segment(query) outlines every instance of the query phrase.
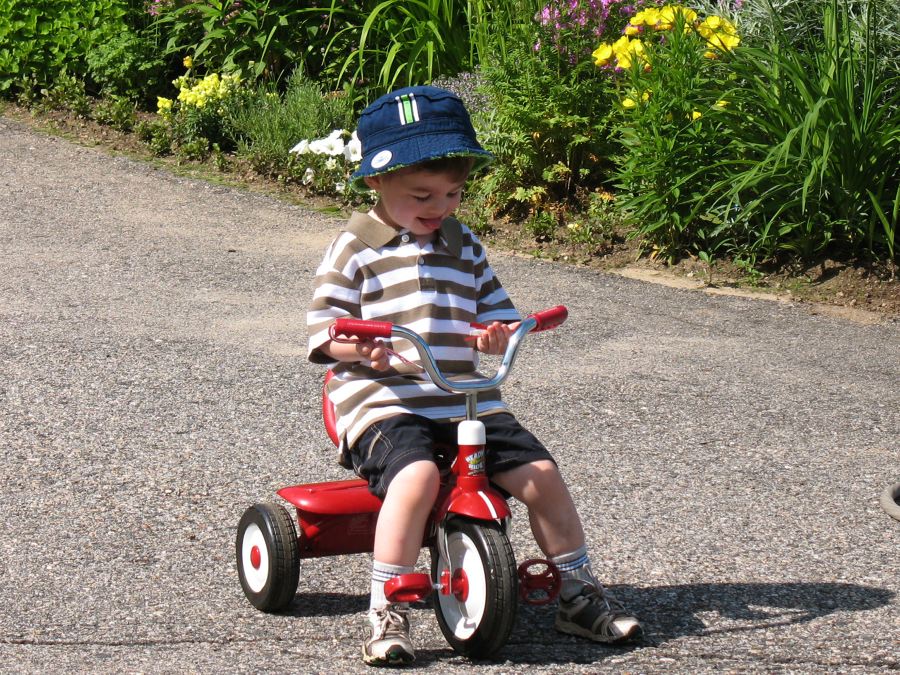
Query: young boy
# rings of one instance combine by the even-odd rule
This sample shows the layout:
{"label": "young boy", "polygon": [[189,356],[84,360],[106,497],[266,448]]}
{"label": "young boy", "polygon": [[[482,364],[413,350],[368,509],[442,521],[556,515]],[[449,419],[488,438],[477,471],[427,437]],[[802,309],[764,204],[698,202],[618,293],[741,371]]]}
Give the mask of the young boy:
{"label": "young boy", "polygon": [[[417,356],[411,345],[389,340],[349,344],[330,341],[328,328],[339,316],[386,321],[411,328],[426,337],[444,373],[473,373],[477,366],[477,353],[502,354],[520,317],[486,260],[481,244],[468,228],[452,218],[469,174],[493,159],[479,144],[461,99],[449,92],[428,86],[403,89],[379,98],[362,113],[358,128],[364,158],[351,180],[355,189],[376,191],[379,200],[367,215],[356,213],[328,249],[316,277],[316,290],[308,316],[310,361],[331,366],[336,374],[329,384],[329,396],[334,404],[345,458],[383,501],[376,528],[369,617],[373,633],[363,646],[363,660],[370,665],[399,665],[414,660],[406,607],[386,601],[383,584],[391,578],[414,571],[427,519],[439,487],[439,469],[431,449],[436,438],[455,441],[455,422],[465,417],[464,398],[436,388],[412,362]],[[478,411],[487,432],[487,471],[494,483],[525,504],[538,547],[561,569],[563,583],[555,626],[560,631],[607,643],[626,641],[640,635],[640,624],[597,582],[590,568],[582,526],[572,499],[551,455],[508,411],[498,392],[479,396]],[[473,321],[489,326],[476,340],[466,340]]]}

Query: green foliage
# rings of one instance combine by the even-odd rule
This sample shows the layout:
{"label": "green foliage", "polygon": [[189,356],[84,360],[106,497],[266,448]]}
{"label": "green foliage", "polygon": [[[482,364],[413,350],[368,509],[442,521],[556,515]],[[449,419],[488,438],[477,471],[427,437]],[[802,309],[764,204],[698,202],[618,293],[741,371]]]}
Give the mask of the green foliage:
{"label": "green foliage", "polygon": [[491,173],[476,188],[496,212],[521,212],[521,205],[531,202],[531,209],[547,203],[579,205],[593,189],[608,179],[613,146],[609,138],[609,123],[613,97],[609,79],[595,69],[587,57],[597,41],[591,36],[566,43],[571,51],[558,49],[549,39],[547,30],[537,20],[518,33],[504,36],[505,52],[494,55],[481,66],[482,89],[488,103],[473,111],[473,121],[484,145],[496,155],[497,161]]}
{"label": "green foliage", "polygon": [[228,124],[240,155],[249,160],[256,170],[267,175],[291,174],[288,151],[303,139],[313,139],[326,136],[335,129],[351,129],[355,123],[352,103],[349,98],[341,94],[326,93],[320,85],[307,79],[298,68],[290,78],[283,96],[272,85],[262,85],[239,99],[230,110]]}
{"label": "green foliage", "polygon": [[162,93],[165,65],[156,48],[155,42],[147,37],[130,30],[126,30],[97,45],[86,54],[87,70],[89,76],[102,92],[109,95],[128,97],[133,100],[145,102],[155,101],[155,97]]}
{"label": "green foliage", "polygon": [[470,70],[477,60],[476,48],[472,41],[472,30],[487,19],[488,10],[484,2],[456,2],[444,0],[385,0],[378,2],[341,3],[340,10],[334,1],[330,9],[332,26],[339,27],[332,36],[327,49],[327,57],[341,64],[336,77],[337,82],[361,82],[374,85],[380,90],[385,91],[401,86],[429,82],[440,74],[454,74],[462,70]]}
{"label": "green foliage", "polygon": [[165,120],[159,119],[150,121],[139,121],[135,126],[135,132],[139,139],[147,144],[151,152],[158,156],[163,156],[171,153],[172,149],[172,135],[170,131],[170,126]]}
{"label": "green foliage", "polygon": [[[900,79],[883,66],[898,57],[885,58],[875,27],[878,2],[871,1],[866,21],[854,21],[844,0],[831,0],[822,10],[822,39],[800,46],[780,39],[767,48],[747,49],[734,60],[733,68],[742,85],[733,96],[734,104],[723,131],[732,140],[734,160],[722,164],[723,178],[713,189],[725,211],[734,212],[734,228],[741,254],[754,259],[772,258],[783,252],[809,259],[826,252],[832,255],[896,255],[895,239],[900,201],[900,85]],[[780,20],[773,11],[769,19],[777,26]]]}
{"label": "green foliage", "polygon": [[579,222],[580,226],[576,232],[570,232],[571,238],[591,249],[597,249],[607,245],[616,237],[619,230],[623,227],[624,223],[621,212],[615,205],[615,196],[611,193],[603,190],[599,190],[590,194],[587,203],[587,208]]}
{"label": "green foliage", "polygon": [[541,242],[545,241],[549,241],[553,239],[558,225],[557,217],[554,213],[541,209],[536,209],[528,216],[524,222],[524,229],[528,233],[536,240]]}
{"label": "green foliage", "polygon": [[111,95],[100,100],[94,107],[92,113],[93,119],[100,123],[114,128],[120,131],[127,132],[132,131],[136,123],[135,104],[130,99],[120,96]]}
{"label": "green foliage", "polygon": [[39,96],[31,101],[38,110],[70,111],[81,117],[89,118],[91,111],[91,101],[85,90],[83,82],[75,77],[67,74],[63,71],[58,75],[53,83],[49,87],[40,89]]}
{"label": "green foliage", "polygon": [[299,7],[291,0],[173,0],[172,4],[158,3],[155,9],[158,15],[153,28],[166,38],[163,54],[193,58],[194,67],[204,72],[240,73],[243,77],[256,78],[265,76],[275,80],[287,66],[294,64],[300,56],[297,50],[301,44],[297,26],[302,26],[305,18],[312,16],[309,9]]}
{"label": "green foliage", "polygon": [[728,149],[721,123],[724,112],[730,104],[729,53],[722,49],[712,49],[701,32],[706,23],[689,11],[669,14],[669,27],[645,28],[639,45],[621,46],[619,63],[631,61],[621,84],[620,117],[615,131],[622,147],[616,170],[616,183],[619,190],[619,204],[634,222],[633,236],[639,236],[656,254],[671,261],[690,251],[714,249],[722,240],[722,220],[709,212],[706,195],[716,176],[712,168]]}
{"label": "green foliage", "polygon": [[86,0],[82,2],[71,2],[67,0],[0,0],[0,92],[13,92],[27,88],[39,89],[49,87],[61,72],[82,79],[87,73],[86,55],[94,49],[127,29],[125,22],[127,6],[124,0]]}
{"label": "green foliage", "polygon": [[194,160],[206,160],[214,146],[224,152],[234,148],[233,135],[228,123],[232,116],[231,109],[239,105],[242,98],[247,95],[247,90],[241,87],[241,81],[237,76],[212,74],[200,79],[185,75],[174,81],[180,92],[176,100],[160,97],[158,101],[158,111],[165,126],[165,133],[153,133],[152,138],[156,149],[163,150],[167,141],[170,150],[183,157]]}

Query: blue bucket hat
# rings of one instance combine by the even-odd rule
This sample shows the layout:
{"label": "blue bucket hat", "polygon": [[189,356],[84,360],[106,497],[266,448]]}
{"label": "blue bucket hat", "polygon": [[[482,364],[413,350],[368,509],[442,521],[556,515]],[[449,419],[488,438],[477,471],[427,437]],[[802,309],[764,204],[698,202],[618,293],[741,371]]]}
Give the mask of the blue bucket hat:
{"label": "blue bucket hat", "polygon": [[349,179],[353,189],[363,192],[369,190],[363,179],[434,159],[455,156],[471,157],[475,160],[473,171],[482,168],[493,160],[493,155],[482,148],[478,141],[468,113],[461,99],[451,92],[431,86],[416,86],[401,89],[382,96],[366,108],[360,116],[357,132],[361,144],[362,158],[360,166]]}

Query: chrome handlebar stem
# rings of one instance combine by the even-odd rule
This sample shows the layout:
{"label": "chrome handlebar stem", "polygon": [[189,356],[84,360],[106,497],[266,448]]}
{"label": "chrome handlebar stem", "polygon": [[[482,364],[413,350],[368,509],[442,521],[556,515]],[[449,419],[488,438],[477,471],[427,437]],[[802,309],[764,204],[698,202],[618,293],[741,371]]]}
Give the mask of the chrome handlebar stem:
{"label": "chrome handlebar stem", "polygon": [[493,377],[456,381],[451,381],[445,377],[438,367],[430,348],[418,334],[402,326],[393,326],[391,332],[392,337],[401,337],[411,342],[420,356],[422,366],[436,386],[448,392],[467,395],[467,399],[473,399],[472,394],[497,388],[506,379],[515,360],[520,346],[526,334],[533,330],[538,324],[536,319],[530,316],[522,320],[519,326],[512,334],[497,371]]}

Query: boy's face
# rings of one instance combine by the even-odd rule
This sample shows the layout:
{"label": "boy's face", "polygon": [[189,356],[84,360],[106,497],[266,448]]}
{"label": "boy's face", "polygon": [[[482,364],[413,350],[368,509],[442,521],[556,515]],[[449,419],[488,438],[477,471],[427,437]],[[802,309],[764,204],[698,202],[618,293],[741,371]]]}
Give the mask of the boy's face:
{"label": "boy's face", "polygon": [[467,178],[466,174],[435,172],[413,168],[399,170],[382,175],[367,177],[365,181],[369,187],[379,193],[379,201],[375,208],[376,213],[388,224],[398,228],[405,228],[418,237],[430,237],[439,229],[443,219],[452,214],[460,204],[462,190]]}

